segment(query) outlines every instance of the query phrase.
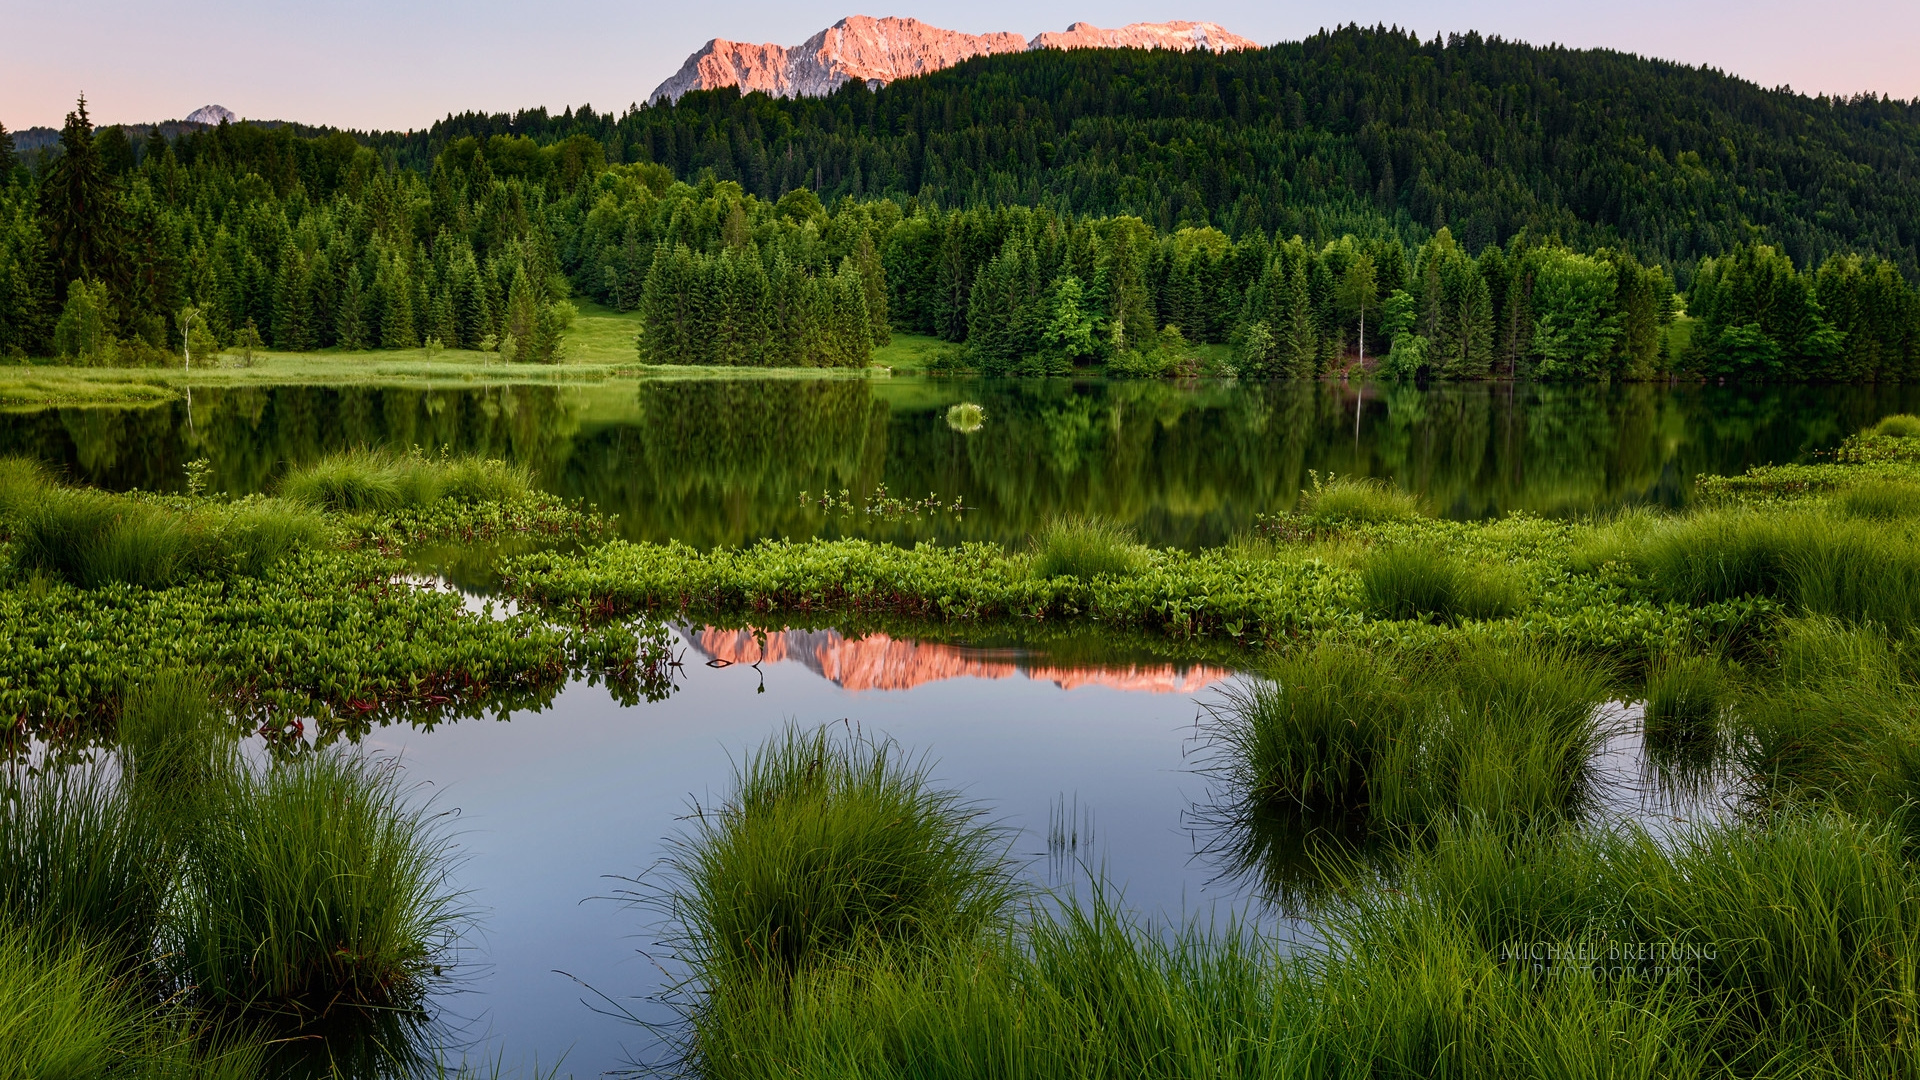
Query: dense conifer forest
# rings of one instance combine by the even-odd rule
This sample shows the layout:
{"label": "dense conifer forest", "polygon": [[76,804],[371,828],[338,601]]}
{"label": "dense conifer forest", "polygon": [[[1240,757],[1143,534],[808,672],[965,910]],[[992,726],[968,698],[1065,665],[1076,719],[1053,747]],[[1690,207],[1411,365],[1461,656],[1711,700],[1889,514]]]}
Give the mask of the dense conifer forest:
{"label": "dense conifer forest", "polygon": [[1920,105],[1879,99],[1809,98],[1708,71],[1602,51],[1538,48],[1469,34],[1425,43],[1398,31],[1346,29],[1243,54],[1058,50],[992,57],[874,91],[854,82],[828,98],[784,100],[720,89],[617,115],[582,109],[451,117],[420,133],[364,134],[229,125],[172,139],[91,128],[82,103],[63,130],[60,148],[18,160],[0,136],[0,354],[161,363],[195,332],[205,348],[251,341],[290,351],[448,345],[535,361],[560,358],[574,297],[639,314],[638,357],[652,363],[861,366],[895,329],[955,342],[944,363],[995,373],[1057,373],[1097,364],[1122,374],[1217,371],[1264,377],[1320,375],[1365,355],[1390,375],[1643,378],[1669,375],[1836,380],[1920,378]]}

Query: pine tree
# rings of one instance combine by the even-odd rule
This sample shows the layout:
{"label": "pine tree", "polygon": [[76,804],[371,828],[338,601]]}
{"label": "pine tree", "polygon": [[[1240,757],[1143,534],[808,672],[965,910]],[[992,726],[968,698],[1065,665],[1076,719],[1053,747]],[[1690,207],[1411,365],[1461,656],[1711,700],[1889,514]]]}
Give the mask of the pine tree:
{"label": "pine tree", "polygon": [[384,302],[380,325],[380,347],[387,349],[415,348],[419,343],[414,311],[414,289],[409,266],[403,256],[396,252],[390,253],[385,263],[381,291]]}
{"label": "pine tree", "polygon": [[869,332],[873,347],[883,347],[890,343],[890,329],[888,307],[888,287],[885,272],[873,242],[871,232],[863,229],[860,233],[852,256],[862,281],[864,300],[870,319]]}
{"label": "pine tree", "polygon": [[1297,379],[1314,378],[1318,373],[1320,338],[1312,302],[1307,261],[1303,259],[1295,262],[1287,278],[1281,301],[1282,320],[1277,324],[1278,374],[1283,377]]}
{"label": "pine tree", "polygon": [[335,322],[335,339],[338,346],[346,350],[360,350],[367,347],[367,336],[365,316],[368,300],[358,265],[349,267],[337,311]]}
{"label": "pine tree", "polygon": [[12,133],[7,130],[4,124],[0,122],[0,187],[4,187],[10,180],[17,163],[16,144]]}

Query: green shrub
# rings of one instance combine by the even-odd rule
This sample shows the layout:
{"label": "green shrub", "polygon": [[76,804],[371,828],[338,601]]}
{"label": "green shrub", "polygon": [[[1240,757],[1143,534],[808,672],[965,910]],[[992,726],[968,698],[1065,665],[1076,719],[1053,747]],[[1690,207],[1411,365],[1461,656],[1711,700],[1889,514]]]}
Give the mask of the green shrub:
{"label": "green shrub", "polygon": [[1035,539],[1032,572],[1037,578],[1071,577],[1089,579],[1100,576],[1117,577],[1137,573],[1147,564],[1146,550],[1136,543],[1131,532],[1122,526],[1099,518],[1062,518],[1050,522]]}
{"label": "green shrub", "polygon": [[1315,525],[1367,524],[1413,519],[1421,514],[1420,502],[1416,496],[1380,479],[1330,476],[1323,481],[1316,474],[1313,488],[1303,492],[1299,512]]}
{"label": "green shrub", "polygon": [[761,974],[781,975],[863,945],[913,946],[974,937],[1005,920],[1014,891],[1003,832],[976,820],[977,811],[953,793],[933,787],[926,765],[906,761],[893,743],[821,730],[807,735],[791,728],[751,754],[737,772],[734,792],[721,808],[698,815],[693,832],[673,843],[666,863],[679,886],[671,912],[684,937],[682,950],[699,978],[711,986]]}
{"label": "green shrub", "polygon": [[380,1011],[416,1004],[462,916],[450,883],[449,845],[432,811],[410,803],[394,766],[344,752],[317,751],[259,771],[238,769],[196,836],[195,855],[181,888],[170,953],[182,983],[193,985],[207,1004],[306,1024],[339,1012]]}
{"label": "green shrub", "polygon": [[1524,604],[1524,590],[1515,575],[1507,569],[1475,566],[1458,557],[1430,546],[1401,545],[1377,549],[1368,555],[1360,567],[1362,597],[1366,612],[1377,619],[1432,619],[1442,621],[1503,618],[1515,614]]}
{"label": "green shrub", "polygon": [[1885,521],[1920,515],[1920,483],[1887,480],[1859,484],[1843,490],[1836,499],[1837,506],[1845,516]]}
{"label": "green shrub", "polygon": [[1867,430],[1868,434],[1896,438],[1910,438],[1920,435],[1920,417],[1909,414],[1893,414],[1883,418]]}

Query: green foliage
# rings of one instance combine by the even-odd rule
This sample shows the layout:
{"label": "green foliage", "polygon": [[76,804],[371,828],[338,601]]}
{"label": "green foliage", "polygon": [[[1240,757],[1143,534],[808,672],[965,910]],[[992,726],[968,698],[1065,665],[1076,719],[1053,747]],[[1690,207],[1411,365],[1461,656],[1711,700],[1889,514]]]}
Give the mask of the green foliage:
{"label": "green foliage", "polygon": [[461,916],[449,878],[449,844],[433,811],[412,802],[393,763],[380,763],[355,754],[322,750],[259,769],[236,769],[215,805],[195,830],[193,860],[181,883],[169,952],[179,980],[215,1007],[275,1014],[303,1023],[334,1012],[415,1005]]}
{"label": "green foliage", "polygon": [[673,842],[666,862],[675,883],[670,912],[680,931],[682,956],[710,986],[765,975],[781,976],[836,961],[863,947],[914,948],[975,939],[1006,920],[1016,893],[1002,831],[976,821],[977,811],[953,792],[934,786],[927,764],[906,759],[896,745],[858,735],[788,729],[752,752],[736,772],[733,791],[723,805],[697,815],[691,832]]}
{"label": "green foliage", "polygon": [[119,357],[119,348],[113,332],[114,316],[105,284],[76,278],[69,285],[66,302],[54,330],[54,349],[64,359],[84,365],[107,366],[115,364]]}
{"label": "green foliage", "polygon": [[966,402],[950,406],[946,414],[946,421],[949,427],[964,434],[971,434],[981,429],[985,422],[986,416],[985,410],[976,403]]}
{"label": "green foliage", "polygon": [[1069,577],[1091,579],[1101,576],[1117,577],[1139,573],[1146,565],[1145,551],[1124,527],[1098,518],[1062,518],[1049,523],[1035,538],[1032,572],[1038,578]]}
{"label": "green foliage", "polygon": [[16,762],[0,773],[0,914],[0,926],[38,926],[51,935],[99,946],[109,964],[130,965],[146,960],[163,916],[164,885],[172,869],[174,850],[164,822],[149,814],[135,813],[127,793],[104,766],[88,765],[31,771]]}
{"label": "green foliage", "polygon": [[1517,612],[1525,603],[1524,589],[1511,571],[1500,567],[1476,566],[1449,552],[1423,545],[1404,545],[1380,548],[1365,558],[1360,573],[1362,602],[1371,616],[1386,619],[1435,619],[1443,621],[1504,618]]}

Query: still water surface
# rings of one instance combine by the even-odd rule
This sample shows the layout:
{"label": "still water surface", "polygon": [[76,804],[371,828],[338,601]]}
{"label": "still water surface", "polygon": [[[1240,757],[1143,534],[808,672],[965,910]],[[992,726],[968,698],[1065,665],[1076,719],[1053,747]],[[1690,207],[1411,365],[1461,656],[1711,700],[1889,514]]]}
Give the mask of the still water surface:
{"label": "still water surface", "polygon": [[[475,452],[527,463],[547,489],[618,513],[629,538],[717,545],[785,535],[1020,542],[1052,515],[1093,512],[1131,525],[1152,544],[1217,544],[1294,501],[1313,471],[1385,477],[1462,519],[1510,513],[1578,514],[1638,503],[1685,505],[1695,475],[1810,458],[1885,413],[1920,410],[1920,388],[1804,388],[1471,386],[1356,390],[1337,386],[898,380],[638,382],[429,390],[361,387],[198,389],[191,400],[152,410],[66,409],[0,416],[0,452],[38,455],[77,480],[114,488],[179,489],[188,460],[210,459],[217,489],[268,491],[289,465],[360,444]],[[609,898],[643,880],[692,805],[725,797],[733,761],[786,724],[848,723],[930,756],[938,778],[962,788],[1007,826],[1035,884],[1069,888],[1095,871],[1122,890],[1129,908],[1174,920],[1246,915],[1279,933],[1289,927],[1260,902],[1258,877],[1230,872],[1207,810],[1217,796],[1194,755],[1195,715],[1232,673],[1211,667],[1071,659],[814,631],[754,634],[687,629],[681,685],[667,700],[623,709],[601,688],[576,684],[545,710],[419,729],[378,728],[363,743],[401,759],[454,819],[466,860],[458,874],[480,916],[453,990],[435,999],[444,1035],[474,1059],[587,1077],[658,1057],[657,1040],[613,1008],[662,1024],[673,1014],[651,999],[673,978],[653,914]],[[969,510],[892,520],[801,505],[800,493],[845,492],[857,506],[883,487],[895,496],[959,498]],[[1636,738],[1626,733],[1608,746],[1606,812],[1647,816]],[[984,406],[986,423],[968,432],[947,423],[947,409],[964,400]],[[1048,843],[1063,824],[1078,844]]]}
{"label": "still water surface", "polygon": [[[628,381],[592,385],[419,390],[381,387],[252,387],[194,391],[193,400],[150,409],[64,409],[0,416],[0,453],[26,453],[58,464],[73,478],[111,488],[179,489],[187,461],[207,457],[218,490],[268,491],[287,467],[345,447],[376,445],[475,452],[529,464],[545,488],[619,513],[628,538],[714,546],[774,537],[861,535],[898,541],[988,539],[1017,544],[1056,514],[1097,514],[1128,524],[1154,545],[1197,546],[1222,542],[1263,514],[1291,507],[1313,471],[1382,477],[1422,494],[1439,513],[1466,519],[1510,513],[1577,514],[1637,503],[1684,505],[1698,473],[1736,473],[1756,464],[1804,460],[1885,414],[1920,408],[1920,387],[1565,386],[1509,384],[1359,389],[1320,383],[1141,383],[1063,380],[985,381],[901,379]],[[801,493],[845,492],[857,508],[883,486],[894,497],[960,499],[969,511],[889,520],[801,505]],[[956,430],[946,412],[962,400],[982,404],[987,417],[977,430]]]}

